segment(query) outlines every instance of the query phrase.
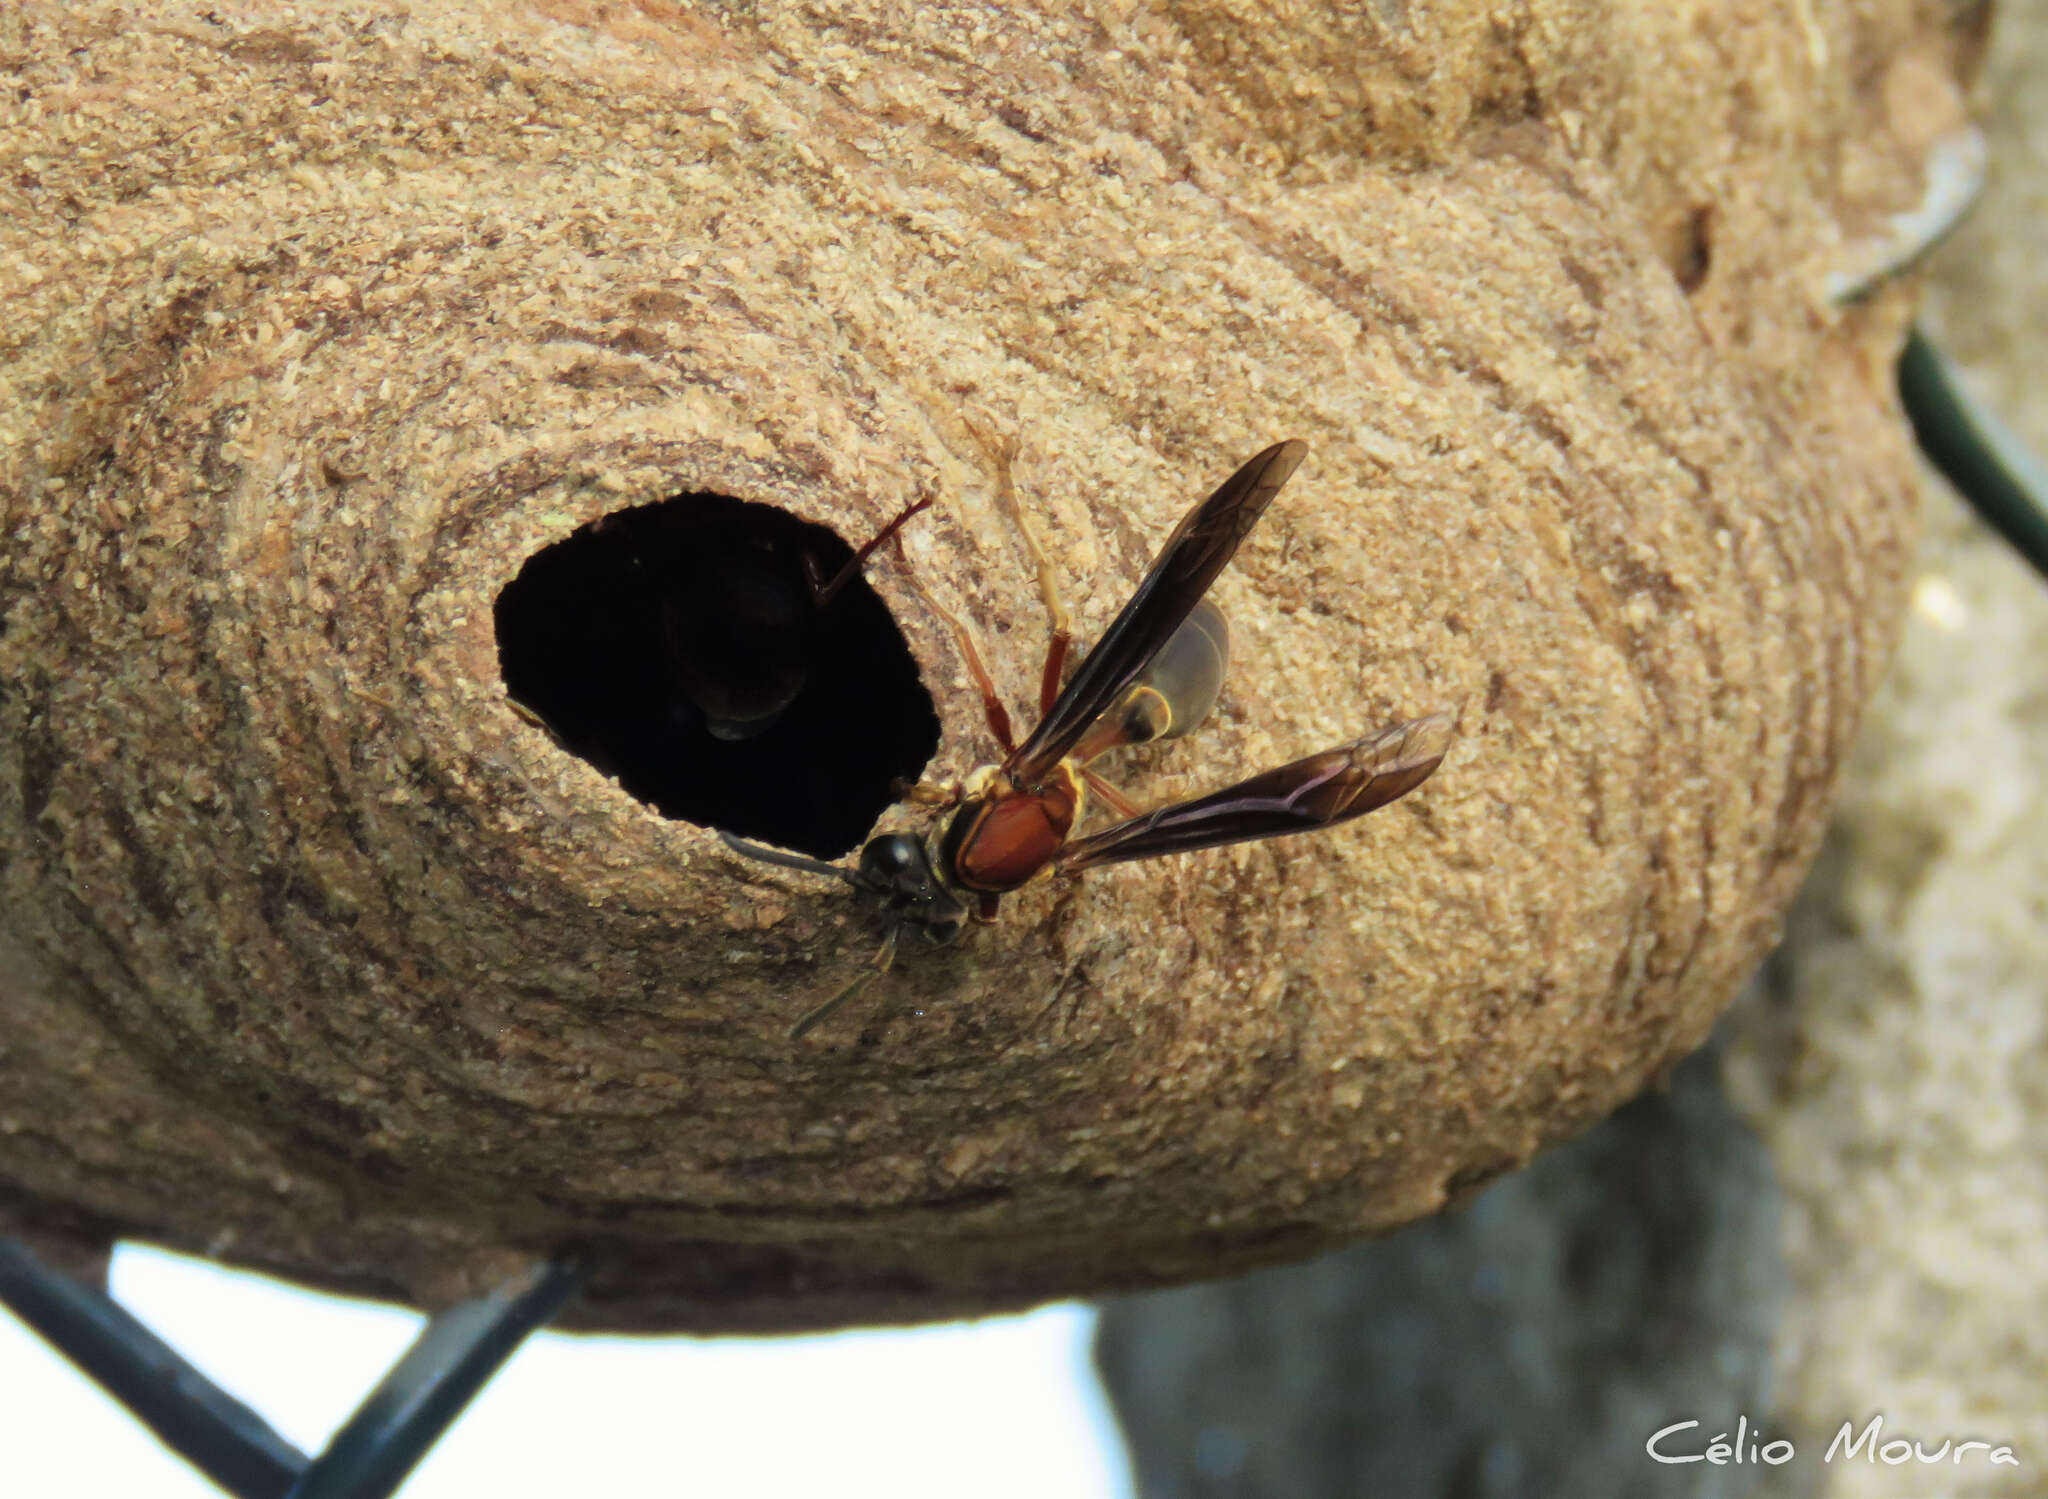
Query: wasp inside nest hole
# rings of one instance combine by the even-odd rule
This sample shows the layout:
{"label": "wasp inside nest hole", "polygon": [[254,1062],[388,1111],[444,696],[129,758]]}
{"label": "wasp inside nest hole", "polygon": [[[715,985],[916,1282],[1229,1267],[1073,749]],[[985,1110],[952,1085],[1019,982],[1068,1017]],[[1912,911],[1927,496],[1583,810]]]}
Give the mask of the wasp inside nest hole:
{"label": "wasp inside nest hole", "polygon": [[937,715],[898,625],[861,573],[853,548],[830,530],[768,505],[695,491],[607,515],[531,557],[496,600],[495,615],[501,672],[511,698],[540,717],[561,743],[663,814],[831,859],[852,850],[894,798],[896,781],[915,781],[939,743]]}

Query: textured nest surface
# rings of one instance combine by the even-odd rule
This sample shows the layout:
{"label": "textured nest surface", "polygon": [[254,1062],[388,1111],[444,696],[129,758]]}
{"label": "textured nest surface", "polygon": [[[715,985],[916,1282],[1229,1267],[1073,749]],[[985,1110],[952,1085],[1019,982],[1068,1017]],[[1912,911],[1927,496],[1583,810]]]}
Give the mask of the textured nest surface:
{"label": "textured nest surface", "polygon": [[[1887,383],[1903,296],[1830,307],[1829,276],[1869,258],[1953,131],[1975,8],[1844,3],[1530,4],[1348,10],[737,6],[14,5],[0,24],[9,88],[0,100],[0,520],[0,1216],[60,1248],[135,1232],[303,1277],[435,1304],[521,1256],[576,1243],[601,1257],[585,1320],[626,1327],[785,1327],[957,1313],[1224,1272],[1417,1217],[1617,1104],[1694,1044],[1766,947],[1818,838],[1838,762],[1891,641],[1910,517],[1910,467]],[[598,518],[681,494],[768,504],[856,545],[915,497],[939,498],[868,570],[937,718],[936,778],[988,761],[990,738],[944,616],[966,619],[1014,705],[1033,692],[1045,617],[996,457],[1014,439],[1018,490],[1087,641],[1106,624],[1174,520],[1242,457],[1284,435],[1315,451],[1213,594],[1234,622],[1238,658],[1214,722],[1111,773],[1141,803],[1187,793],[1445,704],[1463,726],[1437,779],[1391,811],[1341,831],[1035,884],[960,948],[907,963],[879,998],[792,1046],[788,1022],[872,957],[875,926],[824,880],[736,863],[702,827],[655,809],[514,708],[501,675],[498,600],[533,557]],[[820,766],[878,730],[856,662],[825,672],[848,696],[799,748]],[[930,815],[871,789],[865,824],[919,829]]]}

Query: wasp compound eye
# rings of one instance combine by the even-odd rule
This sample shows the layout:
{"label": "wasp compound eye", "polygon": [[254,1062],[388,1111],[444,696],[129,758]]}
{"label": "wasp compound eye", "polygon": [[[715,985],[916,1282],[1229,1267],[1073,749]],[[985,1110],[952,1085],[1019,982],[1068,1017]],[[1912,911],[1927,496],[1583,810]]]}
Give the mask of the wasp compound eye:
{"label": "wasp compound eye", "polygon": [[926,862],[916,839],[908,834],[888,834],[871,839],[863,848],[859,863],[860,873],[882,883],[893,883],[903,872],[921,869]]}
{"label": "wasp compound eye", "polygon": [[846,573],[854,550],[834,532],[769,505],[696,491],[607,515],[530,557],[495,603],[500,668],[510,697],[542,719],[561,743],[663,814],[830,859],[850,851],[893,800],[893,783],[916,780],[938,744],[938,719],[899,627],[858,568]]}

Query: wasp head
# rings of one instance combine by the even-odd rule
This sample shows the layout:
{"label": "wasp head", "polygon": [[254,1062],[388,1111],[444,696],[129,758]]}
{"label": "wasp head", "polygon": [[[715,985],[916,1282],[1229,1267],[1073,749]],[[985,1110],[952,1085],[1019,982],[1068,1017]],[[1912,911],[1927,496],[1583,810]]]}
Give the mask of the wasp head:
{"label": "wasp head", "polygon": [[895,833],[873,837],[862,849],[852,882],[874,900],[884,912],[917,929],[935,945],[949,945],[960,937],[968,912],[966,904],[941,881],[924,842],[911,834]]}

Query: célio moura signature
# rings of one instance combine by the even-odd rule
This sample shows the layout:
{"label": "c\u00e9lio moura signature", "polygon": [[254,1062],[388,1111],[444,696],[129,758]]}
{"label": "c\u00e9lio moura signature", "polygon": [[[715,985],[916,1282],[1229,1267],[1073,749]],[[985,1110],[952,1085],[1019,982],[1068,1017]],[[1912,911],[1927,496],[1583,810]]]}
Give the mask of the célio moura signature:
{"label": "c\u00e9lio moura signature", "polygon": [[[1909,1435],[1885,1440],[1883,1414],[1875,1414],[1858,1433],[1852,1420],[1844,1420],[1822,1457],[1824,1463],[1865,1457],[1872,1463],[1899,1466],[1913,1461],[1924,1465],[1978,1463],[2019,1467],[2020,1463],[2009,1445],[1974,1439],[1942,1438],[1937,1445]],[[1732,1442],[1728,1432],[1717,1433],[1702,1450],[1686,1450],[1697,1442],[1681,1435],[1702,1425],[1698,1420],[1685,1420],[1658,1429],[1645,1442],[1646,1453],[1660,1464],[1685,1464],[1705,1461],[1715,1465],[1753,1463],[1776,1466],[1790,1462],[1797,1454],[1793,1443],[1783,1437],[1767,1440],[1761,1428],[1752,1428],[1745,1415],[1741,1415]]]}

